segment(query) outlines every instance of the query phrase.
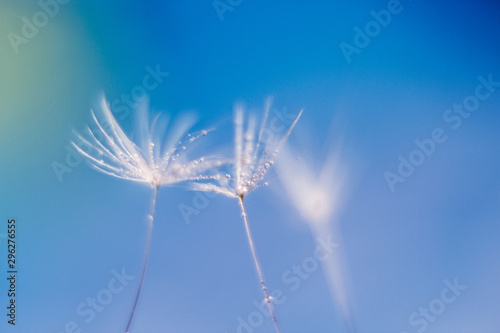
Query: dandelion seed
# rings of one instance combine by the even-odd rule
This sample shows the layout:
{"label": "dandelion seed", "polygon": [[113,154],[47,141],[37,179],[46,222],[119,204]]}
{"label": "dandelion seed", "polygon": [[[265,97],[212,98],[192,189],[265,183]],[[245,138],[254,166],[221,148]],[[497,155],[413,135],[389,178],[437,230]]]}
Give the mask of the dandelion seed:
{"label": "dandelion seed", "polygon": [[[102,98],[100,105],[104,119],[100,122],[93,111],[91,113],[96,129],[87,128],[86,136],[75,132],[79,143],[71,142],[76,150],[87,159],[93,168],[105,174],[130,181],[146,184],[152,187],[154,191],[150,214],[146,216],[149,223],[148,237],[146,245],[146,251],[141,278],[133,307],[126,329],[128,333],[132,323],[141,292],[148,263],[159,187],[172,185],[185,181],[192,181],[211,178],[208,171],[221,165],[222,161],[204,157],[194,160],[190,160],[185,156],[191,143],[208,133],[206,130],[196,133],[186,133],[194,124],[194,118],[186,116],[173,125],[169,126],[169,121],[156,116],[151,123],[146,103],[140,105],[136,113],[136,140],[132,141],[123,131],[114,117],[106,100]],[[105,128],[104,123],[110,124]]]}
{"label": "dandelion seed", "polygon": [[[340,207],[346,176],[346,172],[339,160],[339,149],[332,148],[319,172],[315,172],[314,168],[306,163],[303,158],[292,163],[293,172],[284,172],[279,176],[285,191],[304,220],[308,223],[315,238],[320,239],[332,233],[338,238],[340,234],[340,229],[333,219]],[[339,251],[334,251],[326,260],[322,261],[326,279],[328,283],[332,299],[340,313],[348,332],[354,332],[347,295],[346,286],[347,269],[344,258]],[[289,165],[297,154],[289,149],[283,149],[282,154],[282,163]]]}
{"label": "dandelion seed", "polygon": [[302,110],[288,130],[280,140],[263,140],[263,134],[268,125],[267,122],[271,105],[271,98],[266,103],[264,115],[258,131],[256,126],[257,124],[254,116],[249,117],[247,128],[244,128],[244,110],[240,107],[236,107],[234,116],[235,138],[234,146],[235,148],[235,170],[233,175],[227,174],[223,177],[211,179],[212,183],[208,184],[202,183],[195,183],[191,184],[191,188],[195,190],[206,191],[211,191],[231,197],[237,198],[240,206],[248,242],[264,296],[276,332],[280,332],[271,298],[268,292],[260,262],[258,258],[250,228],[244,202],[244,196],[261,186],[267,185],[267,183],[261,184],[264,177],[269,169],[273,164],[276,157],[291,133],[302,113]]}

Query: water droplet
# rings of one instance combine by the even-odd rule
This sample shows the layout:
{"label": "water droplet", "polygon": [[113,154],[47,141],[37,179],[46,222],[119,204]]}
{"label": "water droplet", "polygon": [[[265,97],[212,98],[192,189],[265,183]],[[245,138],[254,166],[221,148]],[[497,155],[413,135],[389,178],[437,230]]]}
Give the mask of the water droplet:
{"label": "water droplet", "polygon": [[231,175],[230,174],[226,174],[225,177],[227,178],[231,178]]}

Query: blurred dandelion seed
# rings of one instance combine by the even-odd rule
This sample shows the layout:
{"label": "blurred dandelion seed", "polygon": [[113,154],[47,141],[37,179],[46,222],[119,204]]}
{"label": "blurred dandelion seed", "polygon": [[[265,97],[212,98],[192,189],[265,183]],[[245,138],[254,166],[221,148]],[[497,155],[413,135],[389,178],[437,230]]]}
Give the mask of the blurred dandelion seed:
{"label": "blurred dandelion seed", "polygon": [[267,186],[267,183],[261,182],[272,165],[280,150],[290,135],[301,115],[302,110],[298,115],[284,136],[279,140],[270,140],[264,136],[272,101],[270,98],[266,101],[264,115],[258,131],[256,125],[257,125],[255,115],[248,116],[248,123],[246,129],[244,127],[244,108],[240,106],[235,107],[234,119],[235,141],[234,143],[235,165],[234,175],[226,174],[220,177],[214,177],[215,183],[197,182],[191,184],[192,189],[200,191],[211,191],[231,197],[237,198],[240,206],[248,242],[256,269],[260,280],[261,288],[276,331],[279,333],[280,331],[273,305],[271,296],[269,294],[260,262],[258,258],[250,228],[247,214],[244,202],[244,196],[254,190],[261,186]]}
{"label": "blurred dandelion seed", "polygon": [[78,140],[72,142],[73,147],[88,160],[93,168],[101,172],[118,178],[149,185],[154,191],[150,213],[148,217],[148,232],[145,258],[140,283],[126,330],[129,333],[143,285],[149,258],[157,199],[159,187],[173,185],[180,182],[216,178],[218,175],[209,175],[209,171],[223,164],[223,161],[205,157],[189,160],[186,156],[188,149],[192,143],[209,132],[205,130],[194,134],[186,133],[194,124],[195,120],[193,116],[185,116],[173,124],[169,126],[169,119],[162,118],[158,114],[150,124],[149,110],[146,102],[139,105],[136,114],[136,137],[133,142],[124,132],[114,117],[110,109],[109,104],[103,96],[100,105],[104,119],[100,122],[92,110],[91,115],[96,127],[93,131],[87,126],[86,136],[75,131]]}
{"label": "blurred dandelion seed", "polygon": [[[293,164],[292,169],[282,173],[279,177],[286,192],[299,213],[308,224],[316,240],[333,232],[337,239],[341,236],[340,228],[334,219],[342,203],[342,195],[347,175],[343,166],[339,160],[340,149],[332,147],[318,173],[303,158],[297,159],[293,158],[298,154],[289,149],[284,149],[281,155],[281,160],[277,162],[289,166],[291,160],[296,160]],[[332,299],[340,313],[348,332],[354,332],[347,295],[345,283],[347,274],[345,260],[339,251],[335,251],[322,263]]]}

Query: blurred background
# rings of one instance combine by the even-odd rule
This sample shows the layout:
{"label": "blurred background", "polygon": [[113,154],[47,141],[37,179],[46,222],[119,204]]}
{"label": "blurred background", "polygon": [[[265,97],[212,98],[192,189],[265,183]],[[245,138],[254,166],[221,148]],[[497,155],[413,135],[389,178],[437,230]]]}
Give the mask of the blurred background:
{"label": "blurred background", "polygon": [[[151,109],[175,115],[188,111],[199,114],[199,128],[230,122],[235,102],[245,103],[250,110],[262,110],[266,98],[274,95],[273,114],[285,124],[303,108],[304,113],[286,146],[291,150],[269,175],[270,184],[246,196],[248,214],[269,289],[282,292],[282,303],[275,307],[283,332],[347,332],[334,298],[330,295],[328,271],[314,257],[318,229],[294,206],[293,193],[275,175],[289,172],[299,179],[304,175],[293,169],[304,162],[312,175],[328,172],[341,186],[318,181],[328,213],[320,227],[326,240],[331,233],[343,258],[342,270],[346,297],[355,332],[413,332],[500,333],[500,241],[500,130],[500,20],[500,5],[495,1],[308,1],[152,1],[2,0],[0,7],[0,281],[0,332],[105,333],[124,332],[138,284],[146,237],[146,218],[152,194],[151,188],[109,177],[90,169],[69,146],[73,129],[80,131],[91,122],[90,111],[104,92],[125,131],[131,130],[135,103],[149,95]],[[230,333],[273,332],[272,324],[257,309],[262,298],[236,200],[219,196],[208,198],[180,188],[162,188],[159,194],[156,221],[148,271],[132,332],[185,332]],[[17,314],[15,327],[7,323],[7,219],[17,220]],[[436,128],[443,139],[426,154],[415,142],[431,139]],[[230,146],[233,130],[228,126],[213,135]],[[335,154],[338,168],[326,162]],[[448,286],[459,284],[454,294]],[[181,214],[187,206],[192,214]]]}

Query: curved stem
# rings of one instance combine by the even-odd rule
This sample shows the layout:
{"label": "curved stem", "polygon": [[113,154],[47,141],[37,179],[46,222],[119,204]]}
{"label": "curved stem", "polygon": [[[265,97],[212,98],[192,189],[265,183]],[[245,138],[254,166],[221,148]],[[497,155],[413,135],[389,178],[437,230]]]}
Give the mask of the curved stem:
{"label": "curved stem", "polygon": [[241,208],[245,226],[247,236],[249,244],[252,254],[253,258],[259,277],[263,293],[264,293],[266,303],[274,325],[276,332],[279,333],[281,332],[277,321],[273,306],[271,303],[271,298],[269,295],[263,274],[262,270],[261,265],[258,258],[249,225],[246,211],[243,199],[244,195],[238,195],[239,203]]}
{"label": "curved stem", "polygon": [[146,253],[140,282],[135,301],[132,310],[126,329],[126,333],[130,333],[130,327],[132,323],[138,303],[142,289],[147,268],[148,264],[150,251],[151,247],[152,233],[154,224],[154,220],[156,208],[156,204],[158,192],[158,185],[155,185],[154,194],[152,203],[151,214],[147,217],[150,217],[150,221],[149,232],[147,241],[146,246]]}

